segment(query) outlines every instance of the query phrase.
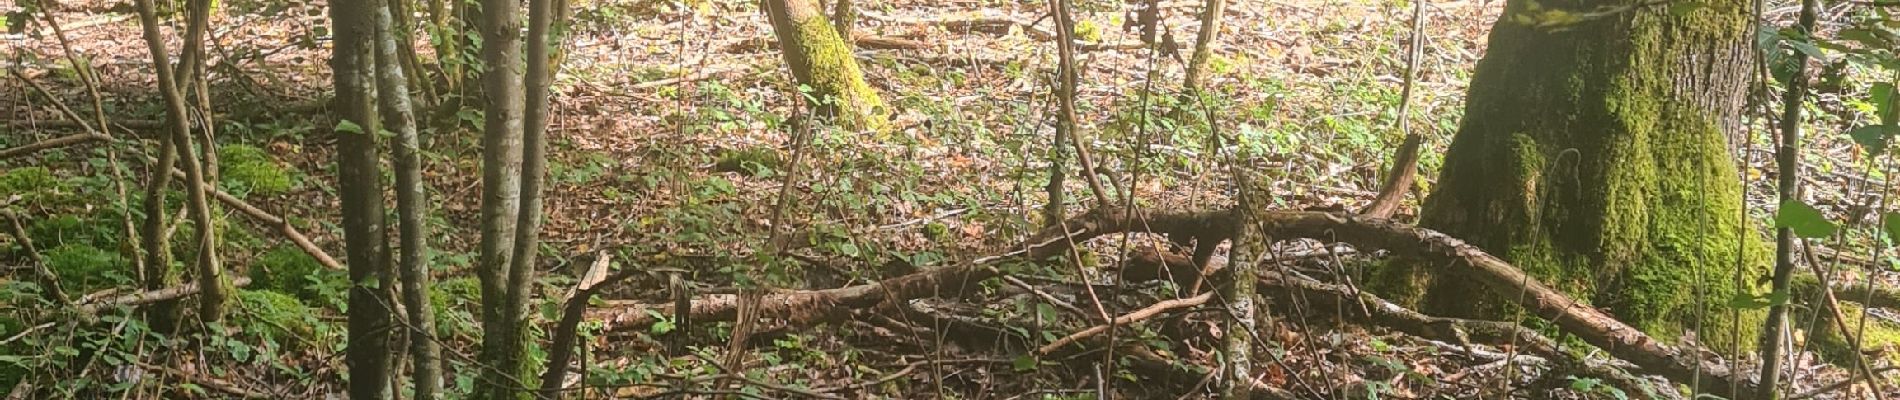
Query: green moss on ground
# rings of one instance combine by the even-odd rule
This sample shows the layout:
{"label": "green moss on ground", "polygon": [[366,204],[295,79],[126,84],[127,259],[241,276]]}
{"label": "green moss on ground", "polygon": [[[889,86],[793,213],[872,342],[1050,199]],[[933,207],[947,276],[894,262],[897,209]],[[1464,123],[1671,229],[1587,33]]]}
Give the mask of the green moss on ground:
{"label": "green moss on ground", "polygon": [[241,195],[255,194],[266,195],[274,195],[288,192],[294,186],[293,171],[275,160],[264,150],[253,146],[239,144],[223,145],[218,149],[220,169],[219,176],[221,186],[228,190]]}

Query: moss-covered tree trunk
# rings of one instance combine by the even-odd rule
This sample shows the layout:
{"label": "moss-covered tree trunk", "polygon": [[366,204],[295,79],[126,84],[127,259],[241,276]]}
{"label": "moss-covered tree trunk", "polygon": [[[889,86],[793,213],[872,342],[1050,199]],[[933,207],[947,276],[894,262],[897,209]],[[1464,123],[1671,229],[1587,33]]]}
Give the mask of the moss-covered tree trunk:
{"label": "moss-covered tree trunk", "polygon": [[[1651,333],[1668,337],[1699,327],[1705,342],[1732,343],[1737,328],[1752,332],[1755,321],[1738,326],[1722,307],[1738,288],[1737,263],[1744,260],[1752,275],[1761,270],[1759,237],[1741,220],[1741,190],[1729,149],[1730,136],[1738,133],[1749,36],[1748,3],[1742,0],[1711,0],[1699,8],[1671,10],[1666,6],[1636,6],[1636,0],[1611,2],[1512,0],[1490,36],[1488,53],[1479,63],[1470,88],[1466,116],[1448,152],[1439,183],[1424,205],[1421,225],[1459,237],[1502,257],[1538,278]],[[1461,315],[1504,312],[1499,302],[1471,298],[1479,290],[1454,277],[1434,275],[1431,265],[1391,268],[1380,282],[1399,296],[1436,312]]]}
{"label": "moss-covered tree trunk", "polygon": [[767,0],[764,4],[786,61],[798,83],[812,89],[810,95],[822,102],[816,108],[820,115],[830,117],[840,126],[850,129],[878,131],[885,128],[888,123],[888,110],[876,91],[867,83],[852,53],[852,47],[840,35],[824,15],[809,0]]}

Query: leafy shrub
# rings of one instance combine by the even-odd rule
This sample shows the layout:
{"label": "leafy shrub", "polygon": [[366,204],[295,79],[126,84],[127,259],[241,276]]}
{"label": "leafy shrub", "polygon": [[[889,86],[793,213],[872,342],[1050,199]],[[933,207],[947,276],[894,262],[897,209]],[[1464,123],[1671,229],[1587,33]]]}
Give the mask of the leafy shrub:
{"label": "leafy shrub", "polygon": [[15,168],[0,174],[0,193],[4,193],[9,196],[18,194],[25,204],[44,204],[58,201],[64,192],[62,182],[48,168],[41,166]]}
{"label": "leafy shrub", "polygon": [[480,295],[480,285],[478,280],[470,277],[457,277],[434,282],[430,289],[430,300],[436,314],[437,333],[445,338],[460,336],[472,336],[477,325],[474,312],[479,303]]}
{"label": "leafy shrub", "polygon": [[281,194],[291,189],[294,184],[291,171],[273,159],[264,150],[248,145],[227,145],[219,148],[220,176],[221,186],[235,193],[247,195],[252,193],[267,195]]}

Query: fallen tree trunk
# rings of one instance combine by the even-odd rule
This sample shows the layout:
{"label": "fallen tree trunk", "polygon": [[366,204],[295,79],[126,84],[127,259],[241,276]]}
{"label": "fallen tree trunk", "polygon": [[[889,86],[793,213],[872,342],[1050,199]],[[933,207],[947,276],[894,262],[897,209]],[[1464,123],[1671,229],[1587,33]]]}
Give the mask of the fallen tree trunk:
{"label": "fallen tree trunk", "polygon": [[[1501,297],[1546,320],[1578,338],[1640,368],[1679,383],[1701,382],[1699,390],[1731,398],[1754,398],[1760,389],[1754,381],[1740,377],[1719,360],[1700,359],[1697,351],[1671,346],[1539,282],[1502,260],[1444,234],[1383,219],[1356,217],[1320,212],[1284,211],[1259,214],[1259,221],[1275,240],[1306,238],[1349,243],[1364,249],[1384,249],[1446,266],[1443,272],[1461,275],[1505,295]],[[988,265],[1021,255],[1047,256],[1067,249],[1066,245],[1113,233],[1128,232],[1163,233],[1175,238],[1192,237],[1205,244],[1231,237],[1234,220],[1231,210],[1158,214],[1101,208],[1063,224],[1074,229],[1065,238],[1061,231],[1039,233],[1025,249],[949,267],[916,273],[873,284],[836,289],[771,293],[765,298],[761,315],[781,317],[786,324],[805,324],[846,315],[850,309],[870,306],[885,301],[897,301],[962,292],[966,288],[1000,273]],[[655,321],[650,312],[664,314],[665,305],[641,305],[593,312],[611,331],[643,327]],[[731,295],[706,297],[694,302],[693,320],[733,319],[736,303]]]}

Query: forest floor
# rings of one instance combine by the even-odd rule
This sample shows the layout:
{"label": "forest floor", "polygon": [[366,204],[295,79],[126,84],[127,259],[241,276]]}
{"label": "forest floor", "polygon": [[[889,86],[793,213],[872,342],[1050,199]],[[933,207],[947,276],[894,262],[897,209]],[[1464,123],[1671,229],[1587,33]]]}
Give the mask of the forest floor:
{"label": "forest floor", "polygon": [[[916,20],[1005,17],[1047,30],[1046,3],[891,0],[860,2],[859,32],[919,41],[925,48],[858,51],[868,78],[892,106],[899,129],[875,137],[823,129],[794,145],[787,120],[800,108],[765,18],[749,1],[573,0],[575,24],[553,95],[552,149],[543,253],[549,255],[541,297],[551,302],[567,291],[594,252],[612,252],[619,268],[682,271],[706,293],[730,292],[738,275],[786,288],[838,288],[1007,251],[1039,226],[1052,129],[1054,46],[1017,26],[1000,29],[950,29]],[[1232,206],[1229,166],[1251,167],[1283,209],[1357,210],[1369,202],[1402,134],[1396,129],[1409,24],[1405,2],[1297,0],[1230,3],[1213,68],[1213,121],[1192,115],[1204,105],[1180,103],[1180,69],[1197,31],[1198,2],[1163,1],[1166,31],[1184,47],[1178,55],[1149,51],[1123,26],[1132,4],[1081,1],[1077,36],[1104,49],[1081,52],[1080,130],[1115,198],[1159,210],[1206,210]],[[1134,399],[1205,393],[1207,382],[1162,382],[1127,365],[1101,372],[1098,352],[1024,361],[1021,336],[1038,345],[1087,325],[1017,288],[991,286],[977,294],[914,304],[932,317],[999,332],[987,341],[943,334],[951,330],[870,313],[810,330],[767,330],[748,351],[746,397],[1086,398],[1103,387]],[[294,224],[332,254],[341,254],[330,130],[325,3],[231,0],[214,16],[210,62],[218,146],[267,154],[263,162],[225,155],[225,187]],[[1380,329],[1354,326],[1281,304],[1261,327],[1261,381],[1314,398],[1615,397],[1594,379],[1545,374],[1548,369]],[[107,113],[125,127],[118,145],[56,150],[0,163],[0,175],[42,164],[88,202],[82,209],[119,207],[102,153],[128,159],[151,149],[160,107],[138,21],[116,1],[74,0],[55,13],[84,69],[69,61],[44,23],[0,40],[6,65],[51,88],[61,102],[84,111],[90,102],[77,77],[97,72]],[[478,333],[472,272],[479,200],[479,114],[438,114],[426,136],[426,176],[440,212],[432,225],[453,375],[467,388]],[[1422,27],[1427,36],[1411,100],[1410,126],[1426,135],[1420,181],[1399,218],[1407,220],[1432,180],[1462,112],[1465,86],[1503,2],[1464,1],[1431,3]],[[586,397],[644,396],[681,389],[667,382],[723,373],[705,361],[724,357],[727,323],[590,334],[584,380]],[[340,392],[340,301],[335,272],[314,271],[303,289],[315,327],[295,339],[319,346],[274,345],[274,364],[218,355],[185,356],[177,369],[271,397],[304,398]],[[1115,279],[1115,247],[1097,244],[1080,265],[1030,265],[1010,272],[1078,305],[1100,288],[1106,313],[1121,314],[1172,296],[1156,285]],[[1814,203],[1842,218],[1865,221],[1886,184],[1843,135],[1818,135],[1811,152]],[[1215,363],[1220,316],[1199,309],[1122,330],[1133,342],[1204,372]],[[75,131],[51,105],[16,78],[0,88],[1,149]],[[263,224],[239,221],[226,257],[234,268],[265,282],[279,255],[296,251]],[[1743,154],[1752,217],[1767,226],[1773,198],[1772,156],[1763,132]],[[610,289],[601,305],[666,301],[663,271]],[[1845,378],[1841,370],[1803,356],[1791,394]],[[691,357],[661,357],[667,328],[695,331]],[[1239,162],[1208,144],[1210,130],[1265,156]],[[1309,257],[1294,267],[1332,271],[1365,263],[1350,256],[1346,262]],[[1082,211],[1094,200],[1079,179],[1070,179],[1070,211]],[[1815,128],[1834,132],[1852,113],[1823,113]],[[77,209],[68,203],[29,210],[48,220]],[[1846,284],[1870,275],[1892,288],[1894,275],[1849,273]],[[280,176],[289,187],[266,191],[258,181]],[[1849,109],[1824,93],[1818,110]],[[796,261],[768,257],[775,247],[791,249]],[[424,40],[417,46],[426,62],[439,59]],[[1289,243],[1286,251],[1322,247],[1316,243]],[[435,81],[430,91],[448,93],[451,82]],[[1887,265],[1885,253],[1857,263]],[[142,162],[123,173],[137,183]],[[112,290],[111,278],[88,289]],[[1864,245],[1839,249],[1868,255]]]}

